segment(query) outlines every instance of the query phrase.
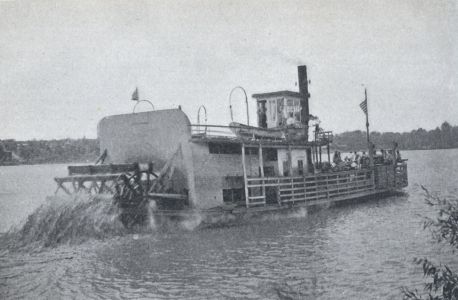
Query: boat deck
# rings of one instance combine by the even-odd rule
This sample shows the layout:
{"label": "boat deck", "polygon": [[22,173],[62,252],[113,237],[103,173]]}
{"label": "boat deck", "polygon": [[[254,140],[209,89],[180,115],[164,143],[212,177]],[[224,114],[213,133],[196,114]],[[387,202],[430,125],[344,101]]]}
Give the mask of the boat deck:
{"label": "boat deck", "polygon": [[[191,124],[191,141],[197,143],[220,142],[226,143],[245,144],[246,147],[253,146],[258,148],[260,144],[274,147],[276,146],[281,147],[292,146],[308,148],[324,146],[330,143],[333,139],[332,132],[329,131],[320,133],[317,139],[313,141],[307,141],[288,138],[287,135],[280,137],[271,136],[253,133],[252,135],[247,134],[243,135],[238,135],[233,132],[241,127],[235,126],[207,125]],[[288,129],[270,129],[256,128],[257,131],[265,131],[266,133],[273,132],[287,132]]]}
{"label": "boat deck", "polygon": [[[157,210],[154,215],[165,216],[184,217],[195,214],[203,214],[207,216],[220,216],[225,214],[236,215],[243,215],[249,213],[277,212],[294,208],[307,207],[344,201],[399,193],[403,187],[407,186],[407,165],[401,162],[394,165],[377,165],[372,169],[355,170],[323,173],[307,176],[283,177],[247,177],[248,199],[241,199],[237,202],[204,210],[192,209],[178,210]],[[276,191],[276,200],[273,202],[265,191],[270,188]]]}

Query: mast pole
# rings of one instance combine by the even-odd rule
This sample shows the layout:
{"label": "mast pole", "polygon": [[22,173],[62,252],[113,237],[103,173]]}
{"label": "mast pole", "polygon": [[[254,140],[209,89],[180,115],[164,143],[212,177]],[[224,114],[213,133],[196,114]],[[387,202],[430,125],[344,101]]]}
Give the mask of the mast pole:
{"label": "mast pole", "polygon": [[366,111],[366,132],[367,142],[369,157],[370,166],[371,168],[374,166],[373,155],[373,148],[370,140],[369,121],[369,114],[368,103],[367,92],[367,88],[365,88],[365,93]]}
{"label": "mast pole", "polygon": [[368,146],[370,142],[369,127],[369,116],[368,118],[369,112],[368,108],[367,95],[367,90],[365,87],[365,95],[366,109],[367,113],[366,111],[366,130],[367,140]]}

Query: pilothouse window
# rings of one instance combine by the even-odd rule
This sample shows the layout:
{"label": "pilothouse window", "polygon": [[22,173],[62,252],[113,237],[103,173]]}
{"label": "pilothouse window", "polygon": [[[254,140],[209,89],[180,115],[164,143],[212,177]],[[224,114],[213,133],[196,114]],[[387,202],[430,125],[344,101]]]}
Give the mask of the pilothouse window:
{"label": "pilothouse window", "polygon": [[259,127],[266,128],[267,128],[267,113],[266,115],[267,110],[266,105],[266,100],[263,100],[258,102],[258,123]]}

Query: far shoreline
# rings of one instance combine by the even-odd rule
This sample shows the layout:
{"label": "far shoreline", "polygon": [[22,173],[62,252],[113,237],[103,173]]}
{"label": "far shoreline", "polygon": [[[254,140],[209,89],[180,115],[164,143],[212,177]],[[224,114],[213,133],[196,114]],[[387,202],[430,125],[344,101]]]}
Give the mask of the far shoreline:
{"label": "far shoreline", "polygon": [[[46,165],[70,165],[75,164],[77,165],[82,164],[86,164],[91,165],[95,164],[94,161],[83,161],[79,160],[81,161],[53,162],[36,162],[28,163],[30,162],[25,163],[5,164],[0,164],[0,167],[6,167],[25,166]],[[433,149],[400,149],[400,151],[426,151],[447,150],[454,150],[458,149],[458,148],[437,148]],[[340,151],[343,153],[348,153],[356,151],[354,150],[340,150],[338,148],[334,149],[331,149],[331,152],[336,151]],[[367,149],[363,149],[365,150],[355,150],[358,152],[367,151]]]}

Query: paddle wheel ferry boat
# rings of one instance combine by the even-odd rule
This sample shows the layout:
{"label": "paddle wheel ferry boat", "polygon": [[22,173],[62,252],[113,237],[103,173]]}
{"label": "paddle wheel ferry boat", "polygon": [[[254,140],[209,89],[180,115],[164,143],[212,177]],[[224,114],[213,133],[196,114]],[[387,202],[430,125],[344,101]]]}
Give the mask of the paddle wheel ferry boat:
{"label": "paddle wheel ferry boat", "polygon": [[309,112],[309,96],[306,66],[298,66],[299,92],[279,91],[253,95],[258,107],[258,126],[254,126],[232,123],[227,126],[200,124],[191,124],[186,114],[180,109],[173,109],[109,116],[102,119],[98,125],[98,137],[102,154],[102,165],[68,166],[69,176],[56,178],[58,189],[70,194],[83,191],[91,193],[112,193],[115,202],[122,211],[121,217],[126,226],[145,221],[148,214],[178,218],[194,214],[202,216],[204,221],[210,222],[223,216],[230,220],[265,212],[280,211],[366,197],[377,197],[399,191],[408,184],[406,162],[394,159],[389,163],[374,164],[373,149],[368,149],[369,154],[367,162],[354,169],[331,165],[330,146],[333,140],[332,133],[311,125],[313,119]]}

